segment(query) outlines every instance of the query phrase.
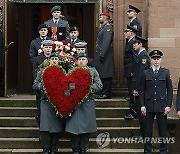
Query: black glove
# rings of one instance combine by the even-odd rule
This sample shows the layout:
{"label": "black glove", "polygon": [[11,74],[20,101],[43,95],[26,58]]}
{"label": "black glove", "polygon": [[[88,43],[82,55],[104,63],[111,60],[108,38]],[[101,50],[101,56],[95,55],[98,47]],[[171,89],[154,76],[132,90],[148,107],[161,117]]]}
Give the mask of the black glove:
{"label": "black glove", "polygon": [[99,58],[100,62],[100,63],[104,63],[104,58],[100,56],[100,60]]}

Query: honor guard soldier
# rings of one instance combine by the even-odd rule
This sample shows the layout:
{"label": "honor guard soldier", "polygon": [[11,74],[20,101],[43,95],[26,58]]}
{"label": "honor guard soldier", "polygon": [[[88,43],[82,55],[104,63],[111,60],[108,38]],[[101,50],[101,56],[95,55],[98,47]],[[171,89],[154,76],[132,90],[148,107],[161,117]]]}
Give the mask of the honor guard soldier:
{"label": "honor guard soldier", "polygon": [[132,83],[132,87],[134,99],[137,109],[138,118],[139,118],[140,129],[139,134],[135,137],[144,137],[145,123],[145,119],[143,115],[142,115],[140,102],[139,99],[139,94],[141,86],[141,80],[144,69],[145,70],[150,68],[150,58],[148,53],[145,48],[145,44],[147,43],[147,39],[142,38],[138,36],[135,36],[135,40],[133,46],[138,55],[137,56],[134,62],[133,68]]}
{"label": "honor guard soldier", "polygon": [[[43,67],[38,73],[36,79],[34,80],[33,89],[38,90],[43,92],[41,97],[40,110],[40,138],[41,146],[43,149],[43,154],[56,154],[58,150],[59,134],[60,132],[64,132],[64,120],[57,116],[56,113],[55,109],[51,103],[48,99],[47,95],[44,92],[42,84],[42,77],[44,69]],[[48,63],[49,61],[49,65],[57,65],[59,61],[58,54],[55,52],[54,52],[49,56]]]}
{"label": "honor guard soldier", "polygon": [[69,31],[69,38],[67,40],[69,43],[74,44],[79,42],[83,42],[77,37],[79,36],[79,32],[77,27],[71,27]]}
{"label": "honor guard soldier", "polygon": [[160,154],[167,154],[167,143],[166,139],[167,125],[167,116],[170,112],[172,101],[173,94],[172,83],[170,76],[169,70],[161,67],[161,62],[163,54],[161,51],[157,50],[152,50],[149,55],[151,58],[151,65],[152,67],[150,69],[144,70],[142,78],[142,87],[140,90],[140,95],[141,111],[145,117],[145,140],[146,138],[144,149],[144,153],[149,154],[153,153],[152,152],[152,136],[153,124],[155,116],[156,116],[157,120],[159,136],[162,138],[162,142],[160,144]]}
{"label": "honor guard soldier", "polygon": [[69,36],[69,30],[70,28],[67,20],[64,19],[64,16],[61,15],[61,7],[59,6],[55,6],[51,9],[52,17],[54,17],[50,20],[43,22],[48,25],[49,29],[48,36],[52,37],[55,40],[61,41],[67,39],[65,38]]}
{"label": "honor guard soldier", "polygon": [[132,86],[132,82],[133,68],[135,59],[137,59],[137,56],[138,54],[133,47],[134,42],[137,31],[134,27],[127,25],[127,27],[124,33],[125,37],[126,41],[127,40],[124,53],[124,76],[125,76],[127,80],[128,92],[130,100],[130,114],[129,114],[124,117],[126,119],[124,120],[129,120],[137,118],[137,108],[134,99]]}
{"label": "honor guard soldier", "polygon": [[110,16],[108,12],[104,12],[100,14],[99,21],[101,25],[101,26],[98,31],[96,43],[96,53],[95,62],[95,66],[100,76],[101,80],[103,84],[103,89],[100,96],[99,95],[98,99],[106,99],[111,98],[111,91],[112,83],[112,79],[114,76],[115,69],[114,62],[114,54],[112,46],[113,40],[113,34],[114,34],[112,25],[109,22],[109,20]]}
{"label": "honor guard soldier", "polygon": [[[90,67],[92,68],[89,68],[91,73],[93,77],[93,84],[92,88],[93,88],[92,92],[89,94],[88,98],[83,101],[73,112],[71,117],[67,119],[66,120],[66,126],[65,131],[69,133],[70,133],[71,139],[71,145],[73,152],[73,154],[85,154],[88,149],[89,143],[89,134],[94,132],[97,131],[96,118],[95,108],[94,99],[93,93],[101,90],[103,86],[98,73],[96,69],[94,67]],[[77,65],[81,67],[87,67],[88,60],[87,57],[86,53],[82,52],[80,52],[77,56]]]}
{"label": "honor guard soldier", "polygon": [[88,64],[86,64],[90,67],[94,67],[95,65],[94,59],[93,59],[89,57],[88,58],[87,49],[87,44],[84,40],[83,42],[79,42],[74,44],[75,48],[76,48],[77,54],[82,53],[86,53],[87,54]]}
{"label": "honor guard soldier", "polygon": [[131,5],[129,5],[129,9],[127,11],[127,15],[130,21],[130,26],[131,26],[137,29],[138,30],[137,35],[138,36],[142,37],[142,25],[138,18],[137,19],[137,14],[142,11],[139,10],[139,9]]}
{"label": "honor guard soldier", "polygon": [[48,26],[45,24],[40,24],[42,25],[39,25],[37,30],[38,30],[39,33],[39,37],[31,41],[29,52],[30,60],[33,67],[33,59],[39,55],[41,53],[38,53],[38,50],[41,49],[41,43],[45,40],[51,40],[51,38],[47,36],[48,32]]}

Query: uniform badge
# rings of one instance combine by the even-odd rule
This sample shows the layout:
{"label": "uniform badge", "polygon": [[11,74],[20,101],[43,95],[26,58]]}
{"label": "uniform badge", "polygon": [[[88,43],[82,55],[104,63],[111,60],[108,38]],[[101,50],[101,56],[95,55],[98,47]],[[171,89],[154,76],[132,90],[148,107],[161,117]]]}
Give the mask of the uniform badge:
{"label": "uniform badge", "polygon": [[142,59],[142,64],[146,64],[147,59],[146,61],[146,59]]}
{"label": "uniform badge", "polygon": [[138,29],[138,26],[136,25],[132,26],[136,29]]}
{"label": "uniform badge", "polygon": [[108,26],[107,28],[107,32],[109,32],[111,30]]}

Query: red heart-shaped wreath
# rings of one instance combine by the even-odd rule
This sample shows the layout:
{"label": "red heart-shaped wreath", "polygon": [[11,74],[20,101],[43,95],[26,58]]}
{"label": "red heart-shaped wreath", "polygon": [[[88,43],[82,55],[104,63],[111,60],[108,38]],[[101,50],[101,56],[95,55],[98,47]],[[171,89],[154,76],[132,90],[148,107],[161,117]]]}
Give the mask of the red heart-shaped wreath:
{"label": "red heart-shaped wreath", "polygon": [[44,70],[42,78],[43,82],[43,87],[49,99],[53,104],[62,117],[68,117],[77,106],[79,104],[89,95],[92,85],[93,78],[89,70],[90,69],[79,67],[72,70],[70,74],[66,74],[63,68],[58,66],[51,66],[49,67],[48,67]]}

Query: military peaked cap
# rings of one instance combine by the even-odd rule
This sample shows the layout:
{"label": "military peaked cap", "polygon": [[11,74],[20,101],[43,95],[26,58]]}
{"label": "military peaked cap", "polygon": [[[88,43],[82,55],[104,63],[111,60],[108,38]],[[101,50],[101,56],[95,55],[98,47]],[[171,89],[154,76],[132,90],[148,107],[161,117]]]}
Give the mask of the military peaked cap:
{"label": "military peaked cap", "polygon": [[154,50],[150,52],[149,55],[151,58],[156,57],[162,57],[163,56],[163,52],[162,52],[159,50]]}

